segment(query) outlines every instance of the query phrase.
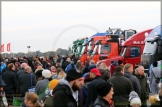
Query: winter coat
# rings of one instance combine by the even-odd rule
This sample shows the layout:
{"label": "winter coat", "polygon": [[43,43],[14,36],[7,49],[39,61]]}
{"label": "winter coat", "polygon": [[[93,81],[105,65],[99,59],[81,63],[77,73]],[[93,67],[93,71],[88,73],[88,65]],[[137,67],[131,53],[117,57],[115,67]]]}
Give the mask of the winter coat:
{"label": "winter coat", "polygon": [[4,62],[2,65],[1,63],[0,70],[0,75],[2,75],[2,72],[5,67],[6,69],[6,64]]}
{"label": "winter coat", "polygon": [[97,92],[96,91],[96,86],[101,83],[106,82],[104,80],[99,77],[97,77],[93,79],[88,85],[88,95],[86,103],[86,107],[88,107],[93,103],[94,103],[98,96]]}
{"label": "winter coat", "polygon": [[137,74],[136,75],[136,76],[138,79],[140,83],[141,87],[141,94],[140,98],[142,102],[144,101],[145,102],[148,98],[149,94],[148,90],[147,77],[146,79],[145,75],[141,76]]}
{"label": "winter coat", "polygon": [[129,104],[129,103],[128,101],[130,92],[133,91],[133,86],[131,82],[128,78],[124,77],[125,76],[121,73],[118,73],[114,72],[113,76],[107,81],[113,84],[114,92],[113,99],[115,107],[116,106],[118,105],[119,107],[121,103],[124,107],[125,104],[125,106]]}
{"label": "winter coat", "polygon": [[[49,82],[49,81],[48,79],[44,79],[37,82],[36,87],[35,87],[35,92],[38,95],[39,98],[38,99],[39,102],[41,102],[42,98],[45,97],[45,90]],[[41,94],[42,92],[43,94]],[[40,94],[42,95],[40,96]],[[43,93],[44,92],[44,93]]]}
{"label": "winter coat", "polygon": [[18,83],[17,79],[16,74],[14,71],[8,70],[2,74],[2,78],[6,85],[4,88],[4,91],[7,93],[11,91],[15,93],[17,88],[17,83]]}
{"label": "winter coat", "polygon": [[124,76],[128,78],[128,80],[129,78],[133,86],[134,91],[138,94],[139,97],[141,94],[141,86],[139,81],[137,77],[126,71],[125,70]]}
{"label": "winter coat", "polygon": [[25,69],[23,68],[16,73],[17,79],[18,79],[20,75],[25,73]]}
{"label": "winter coat", "polygon": [[72,68],[76,69],[76,66],[71,64],[69,64],[65,69],[66,74],[71,68],[72,70]]}
{"label": "winter coat", "polygon": [[[18,80],[18,91],[21,95],[21,97],[24,97],[26,92],[28,92],[28,89],[32,86],[30,85],[35,86],[36,84],[36,77],[32,72],[32,76],[30,73],[25,72],[24,74],[20,75],[19,79]],[[32,85],[31,82],[31,76],[32,78]]]}
{"label": "winter coat", "polygon": [[54,88],[53,93],[53,107],[83,107],[79,104],[81,104],[80,99],[81,101],[78,91],[74,92],[73,92],[70,85],[68,81],[64,79],[60,79],[60,81],[58,85]]}
{"label": "winter coat", "polygon": [[99,95],[98,97],[95,102],[94,101],[93,107],[111,107],[109,103],[107,102],[109,101],[107,101],[101,97]]}

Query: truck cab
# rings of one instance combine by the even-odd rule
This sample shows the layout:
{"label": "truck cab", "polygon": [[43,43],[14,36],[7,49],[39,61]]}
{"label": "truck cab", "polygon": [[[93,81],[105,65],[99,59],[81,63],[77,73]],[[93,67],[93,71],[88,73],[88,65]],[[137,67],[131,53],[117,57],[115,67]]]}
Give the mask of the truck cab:
{"label": "truck cab", "polygon": [[143,53],[141,57],[141,63],[144,67],[145,68],[145,72],[147,72],[149,68],[149,67],[153,62],[162,60],[162,25],[158,25],[160,26],[155,27],[151,32],[146,34],[145,43],[145,45]]}
{"label": "truck cab", "polygon": [[91,55],[92,59],[97,63],[99,60],[103,60],[109,58],[111,58],[119,56],[121,49],[121,45],[122,41],[126,40],[127,39],[133,35],[136,34],[136,30],[132,30],[132,29],[122,31],[120,28],[112,29],[109,28],[109,32],[108,30],[109,33],[105,35],[106,37],[106,39],[104,39],[96,41],[95,46],[95,47],[92,54]]}
{"label": "truck cab", "polygon": [[144,47],[145,43],[144,41],[145,39],[145,33],[148,32],[148,33],[151,32],[152,29],[149,29],[138,33],[137,33],[134,35],[130,37],[125,41],[121,43],[121,51],[119,56],[113,57],[112,58],[99,61],[99,62],[103,62],[106,63],[107,66],[110,66],[111,62],[111,61],[115,61],[115,62],[119,60],[121,60],[125,63],[129,63],[133,64],[134,67],[136,62],[140,63],[141,55],[143,52]]}

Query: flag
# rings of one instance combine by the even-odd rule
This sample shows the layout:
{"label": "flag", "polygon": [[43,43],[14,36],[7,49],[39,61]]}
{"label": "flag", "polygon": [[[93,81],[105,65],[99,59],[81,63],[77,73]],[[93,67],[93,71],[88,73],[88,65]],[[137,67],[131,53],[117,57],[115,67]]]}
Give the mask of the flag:
{"label": "flag", "polygon": [[8,43],[7,46],[7,52],[10,52],[10,43]]}
{"label": "flag", "polygon": [[4,44],[2,44],[0,48],[1,52],[4,52]]}

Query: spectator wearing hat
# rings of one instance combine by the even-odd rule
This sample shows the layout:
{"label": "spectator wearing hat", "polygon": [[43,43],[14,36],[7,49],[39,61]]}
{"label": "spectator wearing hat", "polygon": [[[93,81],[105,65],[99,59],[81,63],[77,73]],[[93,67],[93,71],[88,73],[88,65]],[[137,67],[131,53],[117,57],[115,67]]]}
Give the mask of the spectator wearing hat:
{"label": "spectator wearing hat", "polygon": [[3,87],[7,86],[6,85],[2,79],[2,76],[0,76],[0,107],[7,107],[8,105],[7,100],[5,96],[5,91],[4,93]]}
{"label": "spectator wearing hat", "polygon": [[51,73],[48,69],[44,69],[42,72],[43,80],[38,81],[35,88],[35,92],[38,96],[38,98],[39,96],[38,101],[41,102],[42,98],[45,97],[45,93],[44,93],[46,88],[48,85],[49,81],[51,77]]}
{"label": "spectator wearing hat", "polygon": [[83,84],[82,74],[77,72],[76,69],[70,69],[68,72],[66,77],[62,79],[59,80],[59,84],[54,88],[53,93],[53,107],[82,107],[81,101],[80,94],[78,90],[80,90]]}
{"label": "spectator wearing hat", "polygon": [[133,86],[130,80],[124,76],[124,71],[122,66],[118,66],[114,69],[114,73],[113,76],[107,81],[110,82],[113,84],[114,92],[113,99],[115,107],[126,107],[129,103],[128,101],[130,92],[133,91]]}
{"label": "spectator wearing hat", "polygon": [[111,103],[113,103],[112,100],[114,92],[113,93],[113,88],[112,84],[105,82],[103,83],[101,83],[96,86],[96,91],[98,94],[99,95],[95,101],[93,105],[93,107],[112,107],[113,104]]}
{"label": "spectator wearing hat", "polygon": [[130,106],[133,107],[141,107],[141,101],[138,95],[135,91],[133,91],[129,94],[129,98]]}
{"label": "spectator wearing hat", "polygon": [[104,80],[100,78],[101,75],[99,70],[97,68],[93,68],[90,72],[90,78],[94,78],[93,79],[87,86],[88,86],[88,95],[87,100],[85,106],[88,107],[93,103],[94,103],[94,102],[96,99],[98,95],[95,89],[96,85],[97,85],[101,83],[106,82]]}

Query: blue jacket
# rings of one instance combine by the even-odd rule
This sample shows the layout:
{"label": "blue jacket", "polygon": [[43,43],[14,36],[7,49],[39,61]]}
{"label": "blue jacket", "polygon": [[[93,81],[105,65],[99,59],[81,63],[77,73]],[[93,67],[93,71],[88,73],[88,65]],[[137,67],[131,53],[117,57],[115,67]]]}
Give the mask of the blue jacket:
{"label": "blue jacket", "polygon": [[[65,69],[66,74],[70,69],[74,68],[73,67],[72,64],[69,64]],[[76,66],[74,65],[75,70],[76,68]]]}
{"label": "blue jacket", "polygon": [[5,67],[6,69],[6,65],[7,64],[3,63],[0,68],[0,75],[2,75],[2,72]]}

